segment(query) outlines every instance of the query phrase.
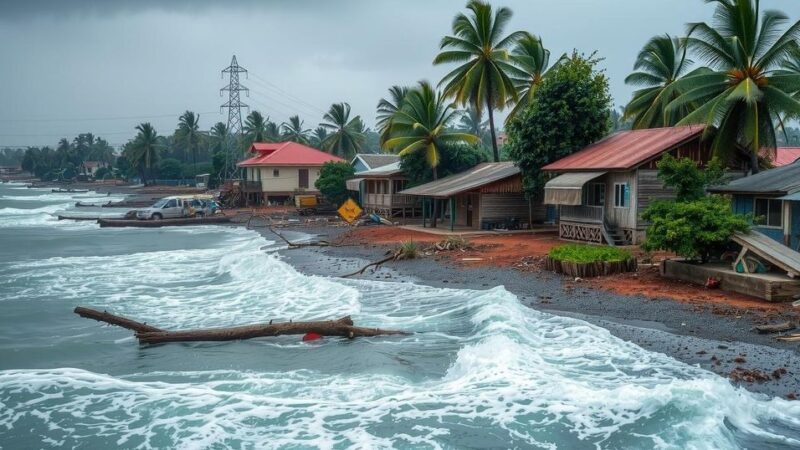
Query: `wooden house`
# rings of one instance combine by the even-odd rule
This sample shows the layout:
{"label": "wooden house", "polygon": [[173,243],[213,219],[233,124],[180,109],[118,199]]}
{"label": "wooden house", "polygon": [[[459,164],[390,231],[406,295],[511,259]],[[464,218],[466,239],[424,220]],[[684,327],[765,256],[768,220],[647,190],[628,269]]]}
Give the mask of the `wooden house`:
{"label": "wooden house", "polygon": [[341,158],[298,143],[289,141],[276,143],[253,143],[250,149],[251,158],[239,162],[238,166],[244,170],[245,180],[241,183],[242,189],[247,197],[248,203],[286,202],[297,194],[317,194],[318,190],[314,187],[322,165],[327,162],[344,162]]}
{"label": "wooden house", "polygon": [[800,249],[800,161],[736,180],[724,185],[709,188],[708,192],[731,195],[733,211],[740,214],[752,214],[754,221],[753,226],[756,231],[796,250]]}
{"label": "wooden house", "polygon": [[[479,230],[522,228],[529,228],[532,223],[543,222],[546,216],[544,205],[535,205],[524,195],[520,170],[511,161],[497,163],[482,163],[469,170],[405,190],[399,193],[418,197],[422,200],[423,226],[436,226],[437,222],[445,224],[452,230],[457,228]],[[434,210],[437,217],[433,218]]]}
{"label": "wooden house", "polygon": [[380,166],[374,169],[356,173],[354,178],[346,181],[348,190],[359,192],[359,202],[365,211],[372,212],[388,217],[402,216],[400,217],[415,216],[420,210],[420,203],[416,197],[400,193],[406,186],[407,180],[401,168],[399,160],[391,164]]}
{"label": "wooden house", "polygon": [[357,173],[363,172],[399,162],[400,158],[398,155],[382,153],[377,154],[365,153],[359,153],[352,159],[350,164],[354,168],[354,172]]}
{"label": "wooden house", "polygon": [[[559,235],[561,239],[620,245],[640,244],[643,240],[647,224],[640,217],[641,212],[654,200],[673,198],[674,193],[659,180],[656,163],[663,155],[668,153],[677,158],[689,157],[703,167],[712,158],[710,144],[702,140],[704,128],[700,126],[675,127],[622,131],[611,135],[577,152],[548,165],[542,169],[555,175],[545,186],[544,203],[558,206]],[[741,171],[742,166],[734,165],[733,169]]]}

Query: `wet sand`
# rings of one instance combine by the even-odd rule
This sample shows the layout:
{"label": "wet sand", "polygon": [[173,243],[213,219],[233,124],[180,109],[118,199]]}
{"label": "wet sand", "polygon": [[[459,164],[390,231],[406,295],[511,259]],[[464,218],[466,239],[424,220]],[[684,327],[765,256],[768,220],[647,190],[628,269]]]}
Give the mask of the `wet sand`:
{"label": "wet sand", "polygon": [[[549,272],[531,272],[495,267],[464,267],[444,258],[424,257],[415,260],[392,262],[376,270],[369,269],[359,278],[404,283],[414,283],[447,288],[485,290],[501,285],[517,296],[523,304],[540,311],[577,318],[605,328],[614,335],[652,351],[663,353],[683,362],[710,370],[752,391],[787,398],[800,394],[800,344],[776,341],[772,335],[757,334],[751,327],[764,322],[762,313],[744,311],[739,315],[720,315],[711,307],[665,299],[650,299],[640,296],[621,295],[593,287],[590,282],[577,282]],[[369,262],[382,259],[389,247],[384,245],[341,247],[309,247],[280,251],[282,257],[300,271],[307,274],[325,276],[338,276],[356,271]],[[314,235],[327,240],[333,240],[347,229],[340,227],[303,227],[295,229],[281,229],[282,234],[292,241]],[[261,232],[269,239],[275,238],[270,231],[262,228]],[[768,377],[769,381],[757,381],[761,375]]]}

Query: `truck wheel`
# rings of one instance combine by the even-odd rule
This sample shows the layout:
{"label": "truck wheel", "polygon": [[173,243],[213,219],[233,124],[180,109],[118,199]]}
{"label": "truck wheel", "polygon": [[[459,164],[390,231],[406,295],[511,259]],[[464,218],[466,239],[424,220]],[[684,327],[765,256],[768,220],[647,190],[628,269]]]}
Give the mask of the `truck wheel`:
{"label": "truck wheel", "polygon": [[159,213],[155,213],[151,216],[152,220],[158,221],[162,220],[163,216]]}

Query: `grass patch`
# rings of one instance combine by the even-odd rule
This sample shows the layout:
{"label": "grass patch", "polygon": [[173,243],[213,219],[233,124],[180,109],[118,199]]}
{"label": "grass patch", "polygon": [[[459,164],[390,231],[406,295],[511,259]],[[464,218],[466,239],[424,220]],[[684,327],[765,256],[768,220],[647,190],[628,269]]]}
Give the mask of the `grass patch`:
{"label": "grass patch", "polygon": [[596,246],[576,244],[568,244],[552,248],[548,253],[549,257],[555,260],[567,262],[578,263],[608,262],[625,261],[632,257],[630,253],[626,250],[614,247],[604,246]]}

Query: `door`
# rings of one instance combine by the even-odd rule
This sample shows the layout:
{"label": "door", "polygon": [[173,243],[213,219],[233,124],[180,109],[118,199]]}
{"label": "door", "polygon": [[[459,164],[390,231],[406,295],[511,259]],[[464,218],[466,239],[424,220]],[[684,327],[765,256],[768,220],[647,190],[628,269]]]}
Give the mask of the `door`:
{"label": "door", "polygon": [[176,199],[172,199],[167,202],[163,208],[163,218],[178,218],[182,216],[182,207]]}
{"label": "door", "polygon": [[309,174],[308,169],[299,169],[299,188],[308,188],[309,186]]}

